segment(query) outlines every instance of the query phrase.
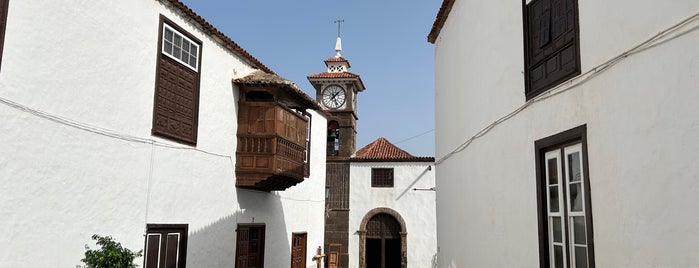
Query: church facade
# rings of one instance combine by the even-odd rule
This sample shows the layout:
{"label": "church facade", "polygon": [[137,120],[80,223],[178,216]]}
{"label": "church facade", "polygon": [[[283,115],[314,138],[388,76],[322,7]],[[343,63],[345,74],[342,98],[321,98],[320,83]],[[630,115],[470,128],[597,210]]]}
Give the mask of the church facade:
{"label": "church facade", "polygon": [[0,239],[0,267],[74,267],[81,264],[86,244],[94,249],[92,234],[111,236],[125,247],[145,254],[135,262],[142,267],[305,267],[313,265],[316,249],[324,244],[324,206],[326,116],[314,100],[302,92],[296,84],[280,77],[233,41],[177,0],[146,1],[142,0],[71,2],[67,1],[3,0],[0,4],[2,27],[0,73],[0,116],[2,123],[0,154],[0,228],[6,232]]}
{"label": "church facade", "polygon": [[436,237],[434,175],[432,171],[433,157],[416,157],[397,147],[383,137],[356,151],[357,95],[366,89],[359,75],[349,72],[350,65],[348,60],[341,56],[341,40],[338,36],[336,47],[336,55],[325,60],[327,71],[311,75],[307,78],[315,88],[320,106],[328,115],[326,153],[326,201],[325,242],[326,268],[351,267],[434,267],[437,250]]}

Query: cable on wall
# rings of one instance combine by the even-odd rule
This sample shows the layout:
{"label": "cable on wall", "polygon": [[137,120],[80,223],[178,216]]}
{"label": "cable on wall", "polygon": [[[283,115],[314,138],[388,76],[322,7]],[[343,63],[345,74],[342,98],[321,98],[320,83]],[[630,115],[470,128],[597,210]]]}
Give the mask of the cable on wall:
{"label": "cable on wall", "polygon": [[508,120],[518,114],[529,106],[535,103],[552,97],[582,85],[626,58],[651,48],[665,43],[699,28],[698,24],[684,31],[678,32],[699,19],[699,12],[695,14],[668,28],[658,33],[645,41],[593,68],[565,82],[558,85],[527,101],[521,106],[504,116],[496,120],[479,131],[457,147],[452,151],[446,154],[435,162],[435,166],[439,165],[456,154],[466,149],[475,140],[483,136],[496,126]]}

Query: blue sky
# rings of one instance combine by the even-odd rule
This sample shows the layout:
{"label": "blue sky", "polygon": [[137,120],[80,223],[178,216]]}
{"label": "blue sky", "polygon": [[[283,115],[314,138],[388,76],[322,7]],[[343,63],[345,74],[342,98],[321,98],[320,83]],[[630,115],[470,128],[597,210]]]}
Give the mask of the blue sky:
{"label": "blue sky", "polygon": [[350,72],[360,75],[366,87],[365,91],[358,95],[358,121],[357,150],[380,137],[384,137],[398,146],[416,156],[434,156],[434,114],[433,47],[426,39],[442,0],[305,0],[301,1],[281,0],[181,0],[188,6],[282,77],[294,81],[311,97],[315,98],[315,91],[306,78],[309,75],[325,71],[324,59],[333,56],[337,29],[336,19],[344,19],[341,32],[343,45],[342,56],[349,60],[351,67]]}

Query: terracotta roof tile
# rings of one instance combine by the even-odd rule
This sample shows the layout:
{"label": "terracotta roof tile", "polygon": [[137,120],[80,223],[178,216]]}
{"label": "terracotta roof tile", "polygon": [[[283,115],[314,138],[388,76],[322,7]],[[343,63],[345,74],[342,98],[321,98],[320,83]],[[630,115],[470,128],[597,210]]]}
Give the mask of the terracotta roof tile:
{"label": "terracotta roof tile", "polygon": [[331,57],[327,59],[326,58],[325,62],[348,62],[348,60],[343,57]]}
{"label": "terracotta roof tile", "polygon": [[455,0],[444,0],[439,10],[430,32],[427,37],[428,42],[433,43],[435,42],[451,10]]}
{"label": "terracotta roof tile", "polygon": [[359,75],[350,72],[346,72],[332,73],[325,72],[321,73],[317,73],[309,76],[307,78],[355,78],[359,78]]}
{"label": "terracotta roof tile", "polygon": [[160,0],[161,1],[170,3],[174,7],[181,11],[183,14],[192,19],[197,23],[201,25],[203,32],[222,40],[224,47],[228,46],[228,49],[235,53],[242,55],[243,57],[251,62],[251,65],[253,65],[267,73],[271,73],[274,74],[274,72],[250,54],[231,39],[224,34],[197,14],[183,3],[177,0]]}
{"label": "terracotta roof tile", "polygon": [[403,150],[391,143],[385,138],[381,137],[357,151],[352,158],[352,161],[389,161],[404,162],[408,161],[421,162],[433,162],[435,157],[417,157]]}
{"label": "terracotta roof tile", "polygon": [[272,73],[267,73],[260,70],[256,70],[244,77],[233,80],[233,83],[240,85],[254,86],[255,85],[267,85],[278,86],[285,89],[290,94],[296,97],[306,104],[310,108],[316,110],[320,110],[320,108],[315,100],[302,91],[300,87],[291,81]]}

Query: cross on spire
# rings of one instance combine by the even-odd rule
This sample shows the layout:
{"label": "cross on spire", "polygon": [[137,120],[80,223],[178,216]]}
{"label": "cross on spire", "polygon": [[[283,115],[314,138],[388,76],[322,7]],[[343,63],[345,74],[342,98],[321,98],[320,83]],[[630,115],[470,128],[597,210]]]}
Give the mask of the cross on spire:
{"label": "cross on spire", "polygon": [[338,37],[342,36],[341,35],[341,31],[340,33],[341,27],[341,23],[345,22],[344,21],[344,19],[338,19],[333,22],[338,24]]}

